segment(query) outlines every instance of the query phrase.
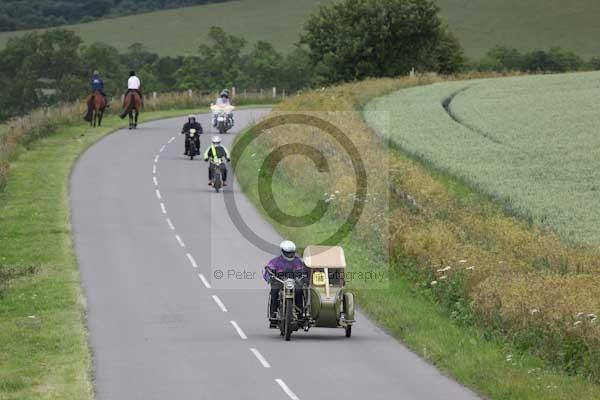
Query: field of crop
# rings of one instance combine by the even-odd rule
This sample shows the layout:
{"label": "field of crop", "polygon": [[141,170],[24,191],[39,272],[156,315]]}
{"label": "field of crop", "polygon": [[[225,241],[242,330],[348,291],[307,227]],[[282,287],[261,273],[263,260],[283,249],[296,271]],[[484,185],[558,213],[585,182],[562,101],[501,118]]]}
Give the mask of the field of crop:
{"label": "field of crop", "polygon": [[[368,181],[364,210],[352,234],[342,241],[350,270],[384,272],[387,279],[384,285],[352,283],[362,310],[424,357],[470,387],[492,399],[595,399],[599,390],[600,372],[600,326],[594,318],[600,311],[600,249],[566,243],[555,234],[506,213],[502,207],[458,180],[378,140],[362,118],[362,107],[371,98],[402,89],[397,95],[419,89],[410,87],[442,82],[441,77],[419,76],[415,78],[372,80],[309,92],[289,99],[277,107],[278,111],[297,113],[311,111],[338,127],[360,151],[360,157],[366,166]],[[272,183],[276,203],[285,212],[295,215],[310,211],[319,200],[326,200],[328,207],[326,217],[313,224],[298,229],[282,219],[269,219],[282,234],[301,244],[311,243],[341,226],[354,202],[355,176],[342,149],[314,128],[292,124],[265,131],[236,161],[236,174],[250,198],[264,215],[273,214],[257,191],[262,176],[268,171],[263,163],[271,149],[290,143],[301,143],[316,147],[327,157],[329,171],[317,173],[314,162],[307,157],[290,157],[277,164]],[[384,125],[391,120],[383,113],[376,113]],[[464,83],[450,83],[459,88]]]}
{"label": "field of crop", "polygon": [[[383,134],[409,152],[462,179],[483,192],[501,200],[510,210],[529,219],[539,225],[553,229],[566,239],[596,244],[600,243],[600,159],[599,155],[600,139],[597,128],[600,124],[600,73],[526,77],[444,83],[403,91],[375,101],[367,107],[367,120]],[[380,119],[369,116],[369,112],[379,112],[388,110],[393,122],[387,126],[378,126]]]}
{"label": "field of crop", "polygon": [[[106,42],[122,50],[135,42],[143,43],[151,50],[162,55],[179,55],[193,53],[204,38],[211,25],[222,26],[232,33],[242,35],[250,41],[263,40],[271,41],[279,50],[289,50],[297,40],[303,21],[320,4],[328,3],[334,0],[239,0],[221,4],[206,5],[144,14],[69,26],[85,39],[88,44],[97,41]],[[497,44],[503,44],[523,50],[547,49],[556,45],[573,51],[585,57],[600,56],[600,42],[593,39],[600,35],[600,25],[596,22],[600,14],[600,3],[595,0],[526,0],[437,0],[444,19],[460,39],[468,56],[478,57]],[[0,33],[0,48],[8,38],[19,33]]]}
{"label": "field of crop", "polygon": [[[122,51],[132,44],[138,42],[143,44],[151,51],[164,55],[176,55],[195,54],[199,45],[206,39],[210,26],[220,26],[230,33],[242,36],[250,42],[261,40],[269,41],[279,50],[291,50],[294,43],[298,41],[302,23],[306,18],[318,5],[330,0],[240,0],[217,4],[213,4],[155,12],[113,19],[107,19],[84,24],[79,24],[65,27],[74,31],[83,38],[86,43],[103,42],[110,44]],[[0,33],[0,48],[8,38],[20,33]]]}

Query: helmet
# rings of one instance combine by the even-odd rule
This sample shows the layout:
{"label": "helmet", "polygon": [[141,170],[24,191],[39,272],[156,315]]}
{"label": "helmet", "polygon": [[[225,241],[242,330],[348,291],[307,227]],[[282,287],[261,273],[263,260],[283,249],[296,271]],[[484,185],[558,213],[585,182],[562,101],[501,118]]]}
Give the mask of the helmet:
{"label": "helmet", "polygon": [[223,97],[229,97],[229,91],[226,89],[225,89],[222,91],[220,96]]}
{"label": "helmet", "polygon": [[196,117],[193,115],[189,115],[188,117],[188,121],[190,122],[194,121],[194,122],[196,121]]}
{"label": "helmet", "polygon": [[221,142],[221,138],[218,136],[214,136],[212,139],[212,143],[215,144],[220,144]]}
{"label": "helmet", "polygon": [[135,71],[132,70],[132,72],[131,70],[129,74],[130,76],[131,77],[136,75]]}
{"label": "helmet", "polygon": [[94,70],[93,73],[94,76],[98,76],[99,75],[99,71],[98,70]]}
{"label": "helmet", "polygon": [[285,259],[290,261],[294,259],[296,254],[296,245],[291,241],[288,240],[281,242],[280,247],[282,255]]}

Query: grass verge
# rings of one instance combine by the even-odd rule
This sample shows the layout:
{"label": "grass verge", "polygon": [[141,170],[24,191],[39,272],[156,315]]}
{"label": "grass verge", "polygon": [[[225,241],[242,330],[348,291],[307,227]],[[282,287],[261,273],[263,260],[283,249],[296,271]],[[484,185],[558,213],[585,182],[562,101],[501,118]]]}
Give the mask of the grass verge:
{"label": "grass verge", "polygon": [[[109,117],[102,128],[90,129],[88,124],[72,124],[57,128],[56,134],[28,143],[26,148],[21,148],[11,162],[4,189],[0,191],[0,400],[63,399],[82,400],[93,398],[91,354],[88,347],[85,323],[85,300],[82,294],[71,234],[69,204],[69,177],[73,164],[81,153],[100,138],[126,124],[116,117]],[[152,112],[142,114],[142,122],[192,113],[195,109]]]}
{"label": "grass verge", "polygon": [[[496,243],[495,228],[501,234],[507,231],[519,238],[534,238],[543,233],[505,214],[503,210],[455,179],[434,171],[394,149],[382,153],[383,145],[362,119],[362,108],[369,99],[398,89],[438,81],[433,76],[411,80],[376,80],[311,92],[280,104],[277,110],[297,112],[329,110],[321,116],[344,130],[368,161],[369,191],[363,216],[351,235],[342,242],[352,271],[385,271],[388,277],[387,285],[372,286],[357,285],[358,301],[361,308],[393,335],[439,368],[477,392],[491,399],[593,399],[598,397],[600,387],[581,376],[570,376],[534,354],[535,345],[519,347],[507,337],[474,322],[468,297],[463,294],[464,273],[441,275],[431,265],[452,263],[455,272],[461,264],[452,250],[470,248],[461,242],[465,237],[477,244],[478,234],[461,231],[462,225],[447,235],[440,224],[460,220],[471,209],[469,223],[493,222],[492,234],[486,231],[490,243]],[[235,160],[236,174],[249,198],[281,234],[304,245],[313,243],[338,228],[348,206],[347,198],[354,190],[348,180],[348,163],[332,142],[314,133],[314,129],[296,125],[276,128],[251,143],[242,156]],[[258,190],[260,178],[271,174],[276,206],[291,214],[300,215],[309,211],[324,195],[331,206],[331,212],[314,224],[301,228],[270,218],[272,210],[262,205]],[[315,171],[314,163],[306,158],[290,157],[273,166],[263,163],[270,151],[289,142],[314,145],[330,157],[328,177]],[[439,261],[418,256],[427,253],[427,245],[450,256]],[[390,242],[389,258],[382,257],[382,241]],[[492,246],[481,251],[497,251],[502,249]],[[413,234],[414,242],[407,241],[404,236]],[[553,243],[553,237],[540,236]],[[429,284],[435,278],[439,285]],[[355,332],[360,333],[360,321]],[[390,193],[390,185],[397,190]],[[382,172],[389,171],[387,179]]]}

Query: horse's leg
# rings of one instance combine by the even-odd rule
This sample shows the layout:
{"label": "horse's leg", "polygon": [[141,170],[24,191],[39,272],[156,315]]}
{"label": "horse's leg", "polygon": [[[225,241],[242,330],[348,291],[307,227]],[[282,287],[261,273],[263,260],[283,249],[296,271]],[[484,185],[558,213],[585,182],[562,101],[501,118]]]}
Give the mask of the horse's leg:
{"label": "horse's leg", "polygon": [[104,113],[103,109],[101,112],[100,110],[99,117],[98,126],[101,127],[103,116],[103,111]]}
{"label": "horse's leg", "polygon": [[135,117],[134,128],[137,129],[138,121],[139,111],[137,108],[135,111]]}
{"label": "horse's leg", "polygon": [[133,129],[133,115],[132,111],[129,111],[129,128],[130,130]]}

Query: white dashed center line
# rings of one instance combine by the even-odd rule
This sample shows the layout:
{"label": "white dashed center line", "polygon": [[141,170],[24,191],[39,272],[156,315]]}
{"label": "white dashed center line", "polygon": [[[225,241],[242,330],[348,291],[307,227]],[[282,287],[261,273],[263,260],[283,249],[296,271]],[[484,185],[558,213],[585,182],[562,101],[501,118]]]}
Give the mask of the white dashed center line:
{"label": "white dashed center line", "polygon": [[247,338],[246,334],[245,334],[236,322],[232,320],[230,322],[240,337],[241,339],[246,340]]}
{"label": "white dashed center line", "polygon": [[157,176],[153,176],[153,182],[155,186],[160,186],[158,185],[158,181],[156,177]]}
{"label": "white dashed center line", "polygon": [[218,296],[214,295],[212,297],[215,302],[223,312],[227,312],[227,309],[224,304],[219,298]]}
{"label": "white dashed center line", "polygon": [[166,208],[164,204],[165,203],[160,203],[161,210],[163,214],[167,214]]}
{"label": "white dashed center line", "polygon": [[211,289],[211,285],[210,284],[207,280],[203,274],[200,274],[198,275],[201,280],[207,289]]}
{"label": "white dashed center line", "polygon": [[290,399],[295,400],[299,400],[299,396],[298,398],[294,393],[285,383],[282,379],[275,379],[275,380],[277,383],[290,398]]}
{"label": "white dashed center line", "polygon": [[160,157],[161,156],[157,155],[154,160],[155,165],[157,163],[158,163]]}
{"label": "white dashed center line", "polygon": [[153,167],[153,175],[156,175],[157,170],[157,166],[155,164]]}
{"label": "white dashed center line", "polygon": [[176,233],[175,237],[180,246],[183,248],[185,247],[185,245],[181,237],[177,234]]}
{"label": "white dashed center line", "polygon": [[190,253],[186,253],[186,255],[191,264],[192,264],[193,268],[198,268],[198,266],[195,260],[191,254]]}
{"label": "white dashed center line", "polygon": [[171,137],[168,142],[169,144],[173,142],[176,138],[177,137]]}
{"label": "white dashed center line", "polygon": [[155,192],[158,199],[161,200],[162,198],[162,197],[160,192],[157,188]]}
{"label": "white dashed center line", "polygon": [[254,348],[250,348],[250,350],[259,361],[265,369],[266,368],[270,368],[271,366],[258,350]]}
{"label": "white dashed center line", "polygon": [[175,228],[170,218],[168,218],[166,219],[168,226],[169,224],[169,228],[173,231],[175,230]]}
{"label": "white dashed center line", "polygon": [[161,153],[165,150],[166,146],[164,145],[160,148],[159,152]]}

